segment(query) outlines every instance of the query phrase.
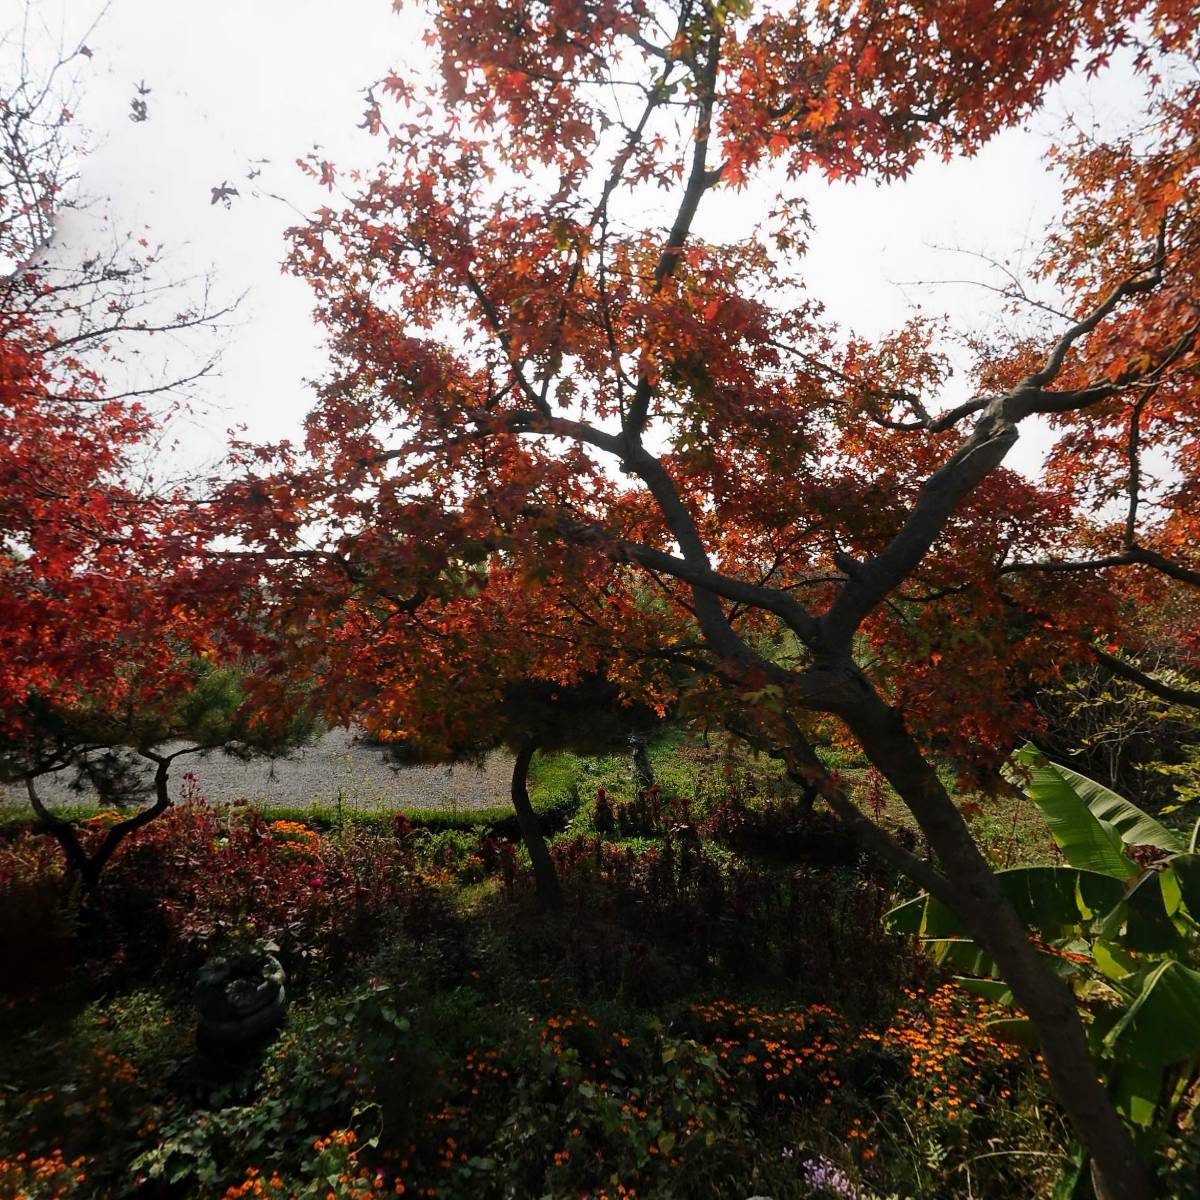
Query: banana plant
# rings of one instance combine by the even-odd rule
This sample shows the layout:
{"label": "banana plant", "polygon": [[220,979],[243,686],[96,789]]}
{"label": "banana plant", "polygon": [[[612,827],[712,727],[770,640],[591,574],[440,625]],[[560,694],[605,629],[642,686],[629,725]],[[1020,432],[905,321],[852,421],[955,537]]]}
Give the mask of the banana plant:
{"label": "banana plant", "polygon": [[[1015,868],[997,873],[1018,913],[1056,970],[1067,980],[1088,1020],[1091,1050],[1123,1117],[1134,1128],[1144,1152],[1151,1153],[1171,1123],[1200,1072],[1200,909],[1200,820],[1189,840],[1097,782],[1046,759],[1030,744],[1014,755],[1015,775],[1025,776],[1027,793],[1042,815],[1064,859],[1062,865]],[[963,986],[1015,1011],[1013,998],[987,954],[969,938],[957,913],[926,894],[893,909],[884,919],[891,931],[919,936],[938,962],[958,972]],[[1015,1012],[991,1025],[994,1037],[1033,1045],[1032,1024]]]}

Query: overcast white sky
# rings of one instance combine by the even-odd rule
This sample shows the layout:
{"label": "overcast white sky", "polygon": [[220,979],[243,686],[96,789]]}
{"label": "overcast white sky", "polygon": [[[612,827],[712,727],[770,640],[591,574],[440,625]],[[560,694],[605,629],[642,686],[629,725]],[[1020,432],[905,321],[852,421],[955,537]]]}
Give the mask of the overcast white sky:
{"label": "overcast white sky", "polygon": [[[254,192],[265,184],[304,211],[329,199],[296,171],[293,161],[320,142],[323,155],[342,166],[371,163],[380,153],[372,138],[356,128],[362,112],[361,89],[416,48],[416,16],[393,14],[390,0],[114,0],[89,43],[94,56],[82,66],[79,121],[92,132],[93,149],[82,165],[82,191],[97,198],[113,228],[166,244],[178,275],[214,267],[220,294],[248,293],[233,328],[225,332],[222,374],[207,387],[211,404],[195,449],[216,454],[227,426],[244,422],[255,439],[295,436],[310,400],[304,381],[321,374],[322,354],[304,285],[280,274],[284,230],[298,215],[284,204]],[[808,259],[811,290],[826,301],[835,318],[865,334],[879,333],[902,322],[914,302],[967,323],[983,322],[994,303],[977,288],[905,286],[912,281],[987,276],[980,264],[934,247],[962,247],[1017,261],[1053,213],[1057,189],[1040,163],[1052,114],[1035,118],[1031,130],[1004,134],[972,162],[926,164],[904,183],[881,189],[869,184],[829,186],[814,178],[804,186],[818,227]],[[98,11],[92,0],[34,0],[34,15],[53,33],[70,42]],[[750,226],[758,215],[752,196],[726,195],[708,209],[702,233],[729,237]],[[1089,94],[1105,116],[1119,115],[1130,84],[1111,80]],[[12,28],[22,16],[23,0],[0,0],[0,30]],[[147,120],[135,124],[128,115],[138,84],[146,86]],[[242,192],[228,207],[211,203],[211,189],[226,182]],[[256,159],[269,159],[253,183],[245,177]],[[1033,438],[1021,455],[1032,466]]]}

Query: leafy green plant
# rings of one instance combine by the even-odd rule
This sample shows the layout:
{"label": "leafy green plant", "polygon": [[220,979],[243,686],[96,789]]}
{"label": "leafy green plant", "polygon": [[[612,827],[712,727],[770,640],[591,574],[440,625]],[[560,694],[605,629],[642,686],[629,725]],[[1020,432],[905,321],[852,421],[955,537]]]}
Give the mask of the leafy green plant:
{"label": "leafy green plant", "polygon": [[[1028,745],[1015,758],[1028,773],[1027,793],[1041,812],[1065,860],[1062,866],[1023,867],[998,873],[1023,922],[1038,936],[1048,959],[1072,987],[1078,1004],[1087,1016],[1091,1050],[1124,1119],[1135,1129],[1142,1152],[1154,1153],[1179,1116],[1200,1073],[1200,911],[1200,822],[1189,840],[1097,782],[1044,758]],[[885,919],[892,931],[919,935],[938,961],[964,972],[963,985],[1011,1008],[1014,999],[986,954],[966,936],[958,913],[924,894],[892,910]],[[995,1036],[1031,1043],[1034,1029],[1023,1016],[1015,1015],[991,1023]],[[1075,1176],[1082,1181],[1084,1163],[1077,1160]]]}

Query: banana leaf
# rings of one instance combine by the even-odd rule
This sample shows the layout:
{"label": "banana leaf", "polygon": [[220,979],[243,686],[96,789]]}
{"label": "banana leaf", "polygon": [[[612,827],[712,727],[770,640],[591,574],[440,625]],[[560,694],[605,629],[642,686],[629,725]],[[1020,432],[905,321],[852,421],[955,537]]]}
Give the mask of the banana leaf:
{"label": "banana leaf", "polygon": [[1139,970],[1143,964],[1140,958],[1121,945],[1097,938],[1092,944],[1092,951],[1096,966],[1105,977],[1116,983],[1124,981]]}
{"label": "banana leaf", "polygon": [[1109,1085],[1118,1111],[1126,1120],[1142,1129],[1147,1129],[1153,1126],[1158,1115],[1163,1084],[1163,1069],[1161,1065],[1136,1062],[1125,1062],[1118,1067]]}
{"label": "banana leaf", "polygon": [[1014,757],[1031,771],[1027,792],[1043,814],[1067,861],[1072,865],[1129,879],[1138,869],[1123,853],[1122,845],[1151,845],[1169,852],[1180,853],[1187,849],[1182,838],[1134,805],[1102,785],[1062,765],[1049,762],[1031,745],[1026,745]]}
{"label": "banana leaf", "polygon": [[984,1027],[989,1034],[998,1041],[1019,1045],[1028,1049],[1037,1049],[1040,1043],[1036,1029],[1031,1020],[1023,1017],[999,1019],[987,1022]]}
{"label": "banana leaf", "polygon": [[923,948],[939,965],[961,974],[988,978],[1000,975],[997,966],[988,954],[975,942],[968,938],[931,938],[923,942]]}
{"label": "banana leaf", "polygon": [[1163,1066],[1200,1056],[1200,974],[1175,960],[1165,960],[1147,973],[1137,994],[1104,1038],[1104,1047],[1117,1059],[1146,1066]]}
{"label": "banana leaf", "polygon": [[969,976],[954,976],[954,982],[966,991],[970,992],[1005,1007],[1012,1007],[1014,1002],[1013,994],[1007,984],[1000,980],[985,978],[973,978]]}
{"label": "banana leaf", "polygon": [[1177,890],[1174,885],[1176,877],[1171,872],[1147,871],[1126,896],[1127,918],[1121,944],[1133,951],[1159,954],[1183,948],[1187,940],[1170,916],[1170,912],[1177,906],[1168,894]]}
{"label": "banana leaf", "polygon": [[[1024,925],[1046,936],[1056,937],[1113,909],[1125,896],[1125,887],[1121,880],[1107,874],[1067,867],[1018,867],[996,873]],[[885,927],[893,932],[913,934],[926,938],[952,938],[966,936],[967,930],[959,915],[936,899],[924,894],[889,911],[884,917]]]}
{"label": "banana leaf", "polygon": [[1200,922],[1200,854],[1186,853],[1177,856],[1170,861],[1170,870],[1166,873],[1170,875],[1179,892],[1183,905],[1193,920]]}

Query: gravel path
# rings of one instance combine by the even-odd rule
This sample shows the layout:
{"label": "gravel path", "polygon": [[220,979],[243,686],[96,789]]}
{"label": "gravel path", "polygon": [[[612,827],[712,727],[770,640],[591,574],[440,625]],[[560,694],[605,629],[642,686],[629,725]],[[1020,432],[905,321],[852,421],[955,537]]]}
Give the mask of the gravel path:
{"label": "gravel path", "polygon": [[[185,771],[196,775],[201,793],[208,801],[225,803],[241,799],[277,806],[304,807],[335,804],[340,793],[343,805],[349,810],[419,808],[465,810],[507,805],[513,757],[503,750],[492,753],[481,770],[468,765],[450,767],[392,766],[382,749],[357,742],[349,731],[338,729],[287,759],[242,761],[218,753],[177,760],[171,782],[172,795],[179,797]],[[39,792],[48,802],[95,802],[95,794],[71,792],[54,778],[41,782]],[[0,804],[28,802],[24,787],[0,786]]]}

